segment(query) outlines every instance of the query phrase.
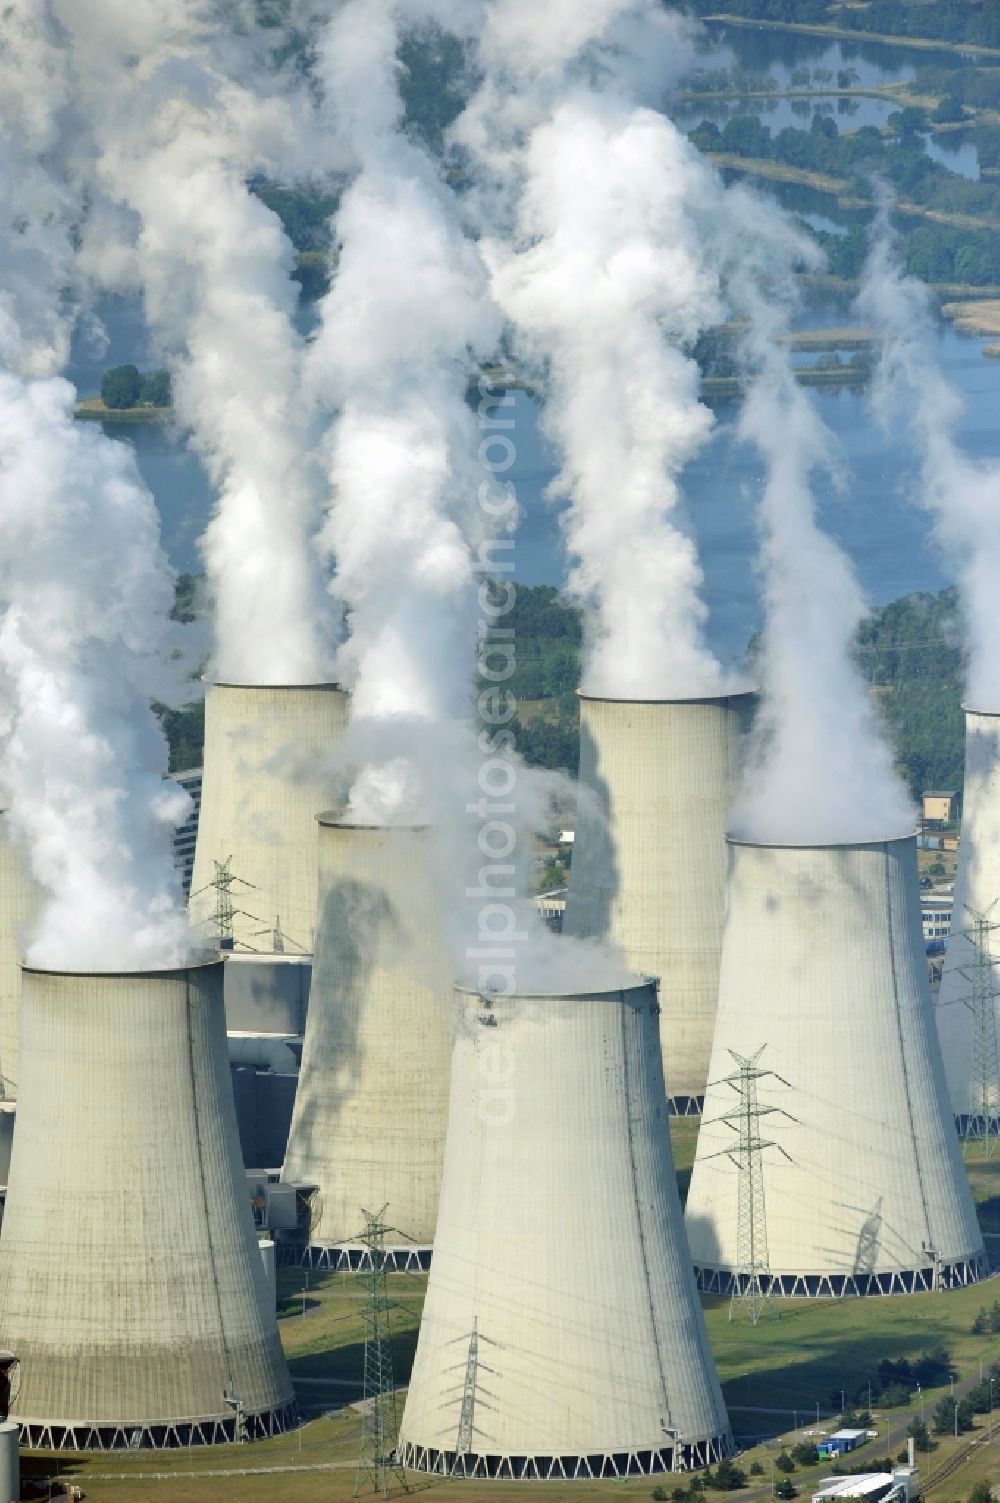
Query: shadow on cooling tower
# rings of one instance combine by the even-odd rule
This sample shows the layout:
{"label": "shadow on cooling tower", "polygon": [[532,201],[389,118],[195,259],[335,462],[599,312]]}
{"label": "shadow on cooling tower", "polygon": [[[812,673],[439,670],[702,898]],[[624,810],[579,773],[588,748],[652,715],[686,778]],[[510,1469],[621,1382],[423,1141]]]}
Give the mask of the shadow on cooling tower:
{"label": "shadow on cooling tower", "polygon": [[[372,956],[379,944],[400,941],[402,931],[397,912],[384,892],[351,879],[339,882],[327,895],[318,922],[314,974],[321,976],[334,967],[346,993],[359,986],[372,971]],[[358,1065],[362,1057],[358,1032],[359,1012],[341,1005],[338,997],[331,1008],[316,1007],[312,1025],[315,1032],[310,1044],[313,1054],[336,1050],[337,1070],[324,1073],[324,1100],[312,1095],[296,1109],[294,1124],[297,1152],[308,1159],[324,1151],[329,1137],[323,1130],[317,1142],[317,1114],[321,1111],[326,1119],[352,1097],[351,1083],[359,1078]]]}

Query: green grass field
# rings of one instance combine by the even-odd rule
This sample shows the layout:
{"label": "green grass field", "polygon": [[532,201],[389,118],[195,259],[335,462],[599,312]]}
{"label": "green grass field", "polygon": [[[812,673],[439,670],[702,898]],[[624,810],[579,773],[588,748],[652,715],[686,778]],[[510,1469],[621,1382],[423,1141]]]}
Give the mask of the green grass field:
{"label": "green grass field", "polygon": [[[278,1275],[282,1338],[307,1422],[295,1435],[252,1445],[124,1456],[23,1458],[22,1476],[42,1480],[57,1476],[81,1484],[90,1503],[119,1503],[137,1498],[147,1503],[251,1503],[265,1499],[291,1503],[352,1497],[361,1421],[353,1403],[360,1396],[364,1288],[357,1276],[305,1274],[288,1270]],[[728,1302],[714,1298],[704,1301],[709,1333],[735,1430],[746,1451],[742,1466],[759,1459],[765,1474],[751,1480],[769,1493],[771,1464],[784,1436],[815,1427],[817,1403],[826,1428],[839,1408],[839,1390],[858,1391],[884,1357],[915,1356],[941,1341],[949,1349],[959,1378],[978,1376],[980,1364],[1000,1357],[998,1339],[971,1336],[970,1327],[978,1308],[1000,1296],[993,1284],[964,1291],[860,1301],[775,1302],[754,1329],[743,1317],[730,1321]],[[414,1350],[426,1278],[400,1275],[388,1280],[393,1301],[393,1360],[398,1383],[405,1384]],[[960,1503],[978,1478],[1000,1479],[1000,1445],[980,1446],[954,1476],[926,1494],[928,1503]],[[1000,1239],[1000,1157],[986,1163],[977,1147],[965,1155],[984,1230]],[[652,1481],[557,1485],[559,1501],[601,1503],[610,1498],[651,1498]],[[461,1500],[511,1498],[512,1484],[476,1485],[411,1478],[413,1491]],[[685,1192],[697,1140],[697,1121],[677,1119],[671,1126],[681,1193]],[[869,1455],[883,1455],[886,1429],[902,1430],[911,1410],[876,1411],[880,1439],[871,1443]],[[948,1460],[956,1444],[948,1437],[921,1464],[925,1476]],[[801,1468],[792,1477],[804,1499],[823,1470]],[[927,1416],[948,1386],[923,1395]],[[707,1498],[749,1499],[752,1489],[742,1493],[707,1493]],[[664,1480],[668,1496],[677,1479]]]}

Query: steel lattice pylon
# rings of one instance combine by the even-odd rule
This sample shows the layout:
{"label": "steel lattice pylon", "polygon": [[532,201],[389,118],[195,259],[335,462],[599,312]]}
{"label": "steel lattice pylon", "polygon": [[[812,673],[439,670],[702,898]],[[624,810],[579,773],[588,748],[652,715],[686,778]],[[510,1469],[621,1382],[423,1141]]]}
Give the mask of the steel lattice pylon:
{"label": "steel lattice pylon", "polygon": [[751,1323],[756,1326],[769,1291],[769,1263],[763,1171],[763,1152],[776,1147],[790,1162],[790,1157],[780,1145],[760,1136],[760,1117],[774,1113],[796,1120],[780,1108],[759,1105],[757,1087],[761,1079],[770,1076],[789,1086],[788,1081],[774,1072],[757,1069],[757,1063],[767,1045],[763,1045],[753,1056],[745,1057],[732,1050],[728,1051],[738,1066],[738,1072],[712,1085],[727,1085],[737,1093],[738,1101],[732,1110],[712,1120],[724,1124],[738,1135],[738,1147],[705,1157],[727,1157],[738,1170],[737,1266],[734,1270],[729,1316],[733,1320],[739,1303],[746,1305]]}
{"label": "steel lattice pylon", "polygon": [[385,1239],[388,1228],[384,1219],[387,1206],[383,1206],[376,1214],[364,1210],[365,1228],[359,1239],[367,1250],[368,1258],[363,1273],[368,1292],[365,1314],[362,1441],[354,1492],[355,1496],[370,1485],[371,1491],[389,1497],[391,1478],[395,1476],[404,1490],[409,1491],[402,1468],[395,1456],[397,1422],[391,1351],[389,1340],[389,1312],[391,1307],[387,1292]]}
{"label": "steel lattice pylon", "polygon": [[254,889],[254,884],[238,876],[231,871],[232,854],[223,861],[213,860],[215,875],[212,881],[191,895],[192,899],[211,889],[216,893],[215,922],[220,948],[232,948],[234,937],[234,919],[238,911],[244,917],[254,917],[236,909],[233,899],[233,887],[238,884],[243,888]]}
{"label": "steel lattice pylon", "polygon": [[1000,991],[996,983],[995,961],[988,936],[1000,927],[990,919],[996,905],[995,901],[985,912],[979,912],[966,905],[971,925],[959,932],[968,940],[974,954],[967,965],[954,967],[970,985],[970,993],[954,999],[966,1006],[972,1015],[971,1108],[966,1118],[964,1135],[967,1141],[983,1140],[987,1159],[991,1157],[993,1141],[1000,1133],[1000,1051],[998,1045],[995,1003]]}

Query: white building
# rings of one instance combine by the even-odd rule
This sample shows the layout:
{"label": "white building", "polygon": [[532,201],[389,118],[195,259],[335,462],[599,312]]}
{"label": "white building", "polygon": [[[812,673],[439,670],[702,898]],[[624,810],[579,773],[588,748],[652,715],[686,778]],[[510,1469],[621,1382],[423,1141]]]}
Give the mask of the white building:
{"label": "white building", "polygon": [[673,1113],[685,1114],[699,1111],[708,1074],[716,1005],[725,895],[725,832],[739,774],[741,735],[752,715],[756,696],[748,693],[668,702],[613,700],[581,695],[580,803],[576,822],[572,872],[563,929],[569,935],[610,940],[620,946],[627,965],[638,974],[660,976],[662,985],[661,1039],[667,1089]]}
{"label": "white building", "polygon": [[398,1447],[404,1466],[437,1474],[538,1480],[683,1471],[730,1454],[731,1436],[688,1257],[670,1147],[658,1030],[656,984],[624,977],[620,990],[572,995],[483,996],[459,989],[444,1177],[433,1259]]}
{"label": "white building", "polygon": [[294,1421],[294,1399],[258,1247],[237,1140],[222,1009],[222,966],[215,964],[184,969],[106,975],[24,971],[23,1064],[17,1126],[0,1248],[0,1330],[21,1363],[21,1383],[11,1413],[28,1448],[92,1450],[182,1446],[277,1434]]}
{"label": "white building", "polygon": [[319,820],[320,891],[317,946],[302,1063],[283,1172],[285,1182],[316,1187],[313,1222],[302,1257],[314,1267],[358,1266],[363,1260],[364,1213],[387,1207],[384,1218],[399,1234],[389,1249],[392,1264],[405,1268],[427,1266],[437,1217],[446,1127],[451,1046],[451,981],[443,948],[437,883],[429,863],[429,834],[421,829],[359,827],[325,814]]}
{"label": "white building", "polygon": [[[964,1285],[986,1275],[987,1263],[949,1106],[929,993],[920,927],[915,838],[809,848],[731,842],[728,908],[711,1078],[686,1208],[687,1234],[701,1289],[726,1294],[751,1276],[740,1241],[748,1239],[750,1174],[755,1174],[767,1232],[755,1218],[757,1271],[770,1294],[810,1296],[884,1294]],[[760,1080],[741,1079],[739,1059],[755,1060]],[[745,1146],[755,1136],[764,1142],[758,1154]],[[755,1089],[760,1116],[752,1117],[751,1091]]]}
{"label": "white building", "polygon": [[922,933],[925,943],[947,942],[951,930],[954,902],[953,890],[927,890],[921,893],[921,911]]}

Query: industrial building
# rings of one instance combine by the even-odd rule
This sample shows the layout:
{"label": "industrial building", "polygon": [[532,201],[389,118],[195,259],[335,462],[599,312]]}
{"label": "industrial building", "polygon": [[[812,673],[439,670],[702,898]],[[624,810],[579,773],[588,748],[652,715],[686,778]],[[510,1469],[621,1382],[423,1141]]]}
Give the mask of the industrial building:
{"label": "industrial building", "polygon": [[191,890],[200,813],[203,772],[201,767],[171,774],[170,780],[183,789],[191,798],[191,807],[187,819],[175,828],[173,838],[174,861],[180,876],[182,889],[186,900]]}
{"label": "industrial building", "polygon": [[24,970],[22,1073],[17,1129],[0,1250],[0,1330],[20,1361],[21,1384],[11,1411],[28,1448],[91,1450],[183,1446],[271,1436],[294,1422],[294,1400],[257,1239],[237,1142],[222,1006],[222,965],[216,963],[182,969],[103,975]]}
{"label": "industrial building", "polygon": [[[18,1095],[21,978],[20,965],[26,929],[37,897],[37,890],[26,870],[21,854],[10,841],[5,814],[0,810],[0,1101],[12,1101]],[[9,1138],[0,1124],[0,1137]]]}
{"label": "industrial building", "polygon": [[319,818],[319,910],[317,946],[301,1070],[283,1172],[284,1182],[315,1189],[313,1221],[304,1248],[286,1245],[283,1251],[320,1267],[357,1267],[364,1259],[364,1211],[385,1208],[384,1219],[396,1230],[388,1245],[390,1267],[426,1267],[434,1237],[446,1130],[451,1048],[451,980],[443,947],[437,883],[430,868],[430,837],[424,829],[360,827],[327,813]]}
{"label": "industrial building", "polygon": [[726,855],[724,837],[739,775],[741,734],[750,723],[756,696],[746,693],[671,701],[628,701],[581,695],[580,796],[563,933],[619,944],[627,965],[638,974],[660,976],[662,983],[661,1043],[671,1112],[688,1115],[700,1111],[708,1070],[716,1003],[724,908]]}
{"label": "industrial building", "polygon": [[543,1480],[680,1472],[718,1460],[732,1450],[729,1427],[687,1252],[667,1125],[656,982],[624,976],[620,988],[596,993],[494,996],[458,989],[446,1156],[433,1260],[397,1450],[404,1466],[441,1475]]}
{"label": "industrial building", "polygon": [[921,935],[915,836],[870,843],[790,847],[729,840],[728,905],[711,1076],[686,1208],[688,1238],[700,1288],[705,1292],[744,1295],[830,1296],[887,1294],[963,1286],[986,1275],[986,1258],[949,1106],[928,987]]}
{"label": "industrial building", "polygon": [[205,744],[200,814],[189,905],[192,921],[208,941],[216,937],[231,948],[260,953],[312,954],[316,913],[316,814],[337,800],[329,763],[347,721],[347,695],[335,685],[263,686],[211,684],[206,697]]}
{"label": "industrial building", "polygon": [[962,827],[950,938],[938,1001],[937,1021],[952,1108],[963,1132],[1000,1134],[1000,992],[995,975],[1000,949],[1000,713],[965,707],[966,745]]}

